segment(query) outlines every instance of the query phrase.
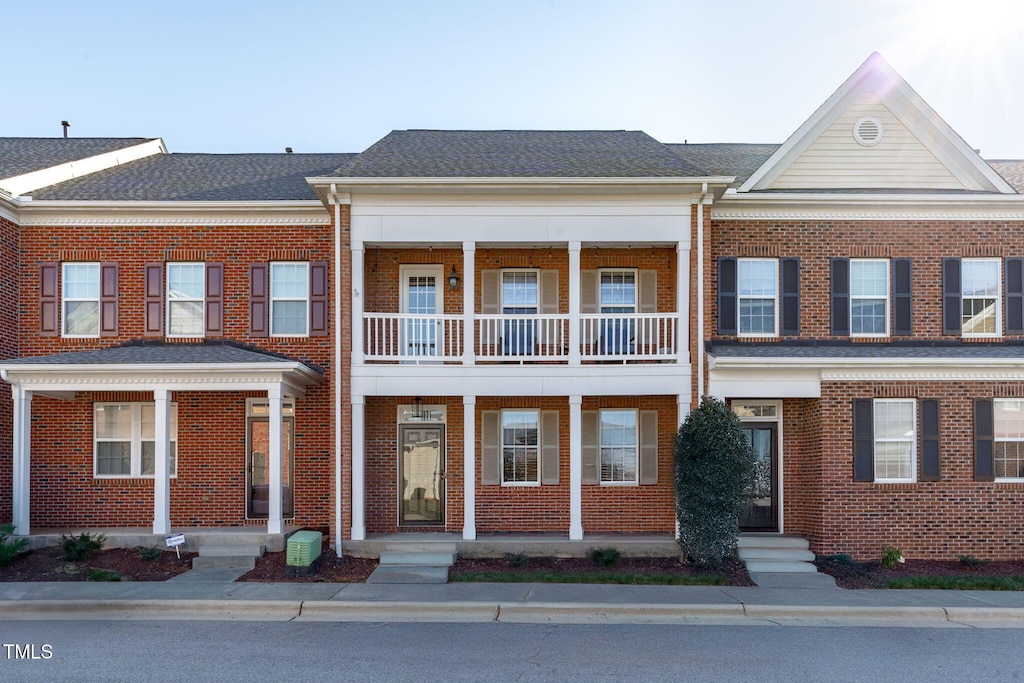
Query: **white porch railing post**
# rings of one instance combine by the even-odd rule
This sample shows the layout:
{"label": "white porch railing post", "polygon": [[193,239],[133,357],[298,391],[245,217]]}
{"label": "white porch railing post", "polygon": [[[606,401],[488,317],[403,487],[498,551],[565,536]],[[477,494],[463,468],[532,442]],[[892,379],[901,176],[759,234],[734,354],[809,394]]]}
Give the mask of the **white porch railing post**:
{"label": "white porch railing post", "polygon": [[[351,288],[352,304],[351,341],[352,345],[351,358],[351,364],[362,365],[364,361],[365,347],[363,339],[364,331],[364,253],[363,242],[353,241],[351,245]],[[340,344],[340,339],[335,341]]]}
{"label": "white porch railing post", "polygon": [[283,534],[282,457],[283,417],[283,393],[281,385],[277,385],[268,389],[269,412],[268,416],[269,426],[269,504],[267,530],[271,534]]}
{"label": "white porch railing post", "polygon": [[570,414],[569,437],[570,479],[570,521],[569,536],[570,540],[582,540],[584,536],[582,524],[582,396],[569,396]]}
{"label": "white porch railing post", "polygon": [[30,535],[30,473],[31,451],[31,414],[32,392],[24,389],[18,385],[12,385],[13,395],[13,460],[12,521],[15,527],[15,534],[25,536]]}
{"label": "white porch railing post", "polygon": [[463,471],[464,487],[464,515],[463,540],[476,540],[475,511],[476,460],[475,419],[475,410],[476,396],[467,395],[463,397],[464,410],[463,443],[464,456]]}
{"label": "white porch railing post", "polygon": [[351,519],[352,523],[351,532],[351,541],[364,541],[366,536],[365,521],[365,396],[352,395],[351,400],[352,427],[351,432]]}
{"label": "white porch railing post", "polygon": [[154,501],[153,534],[163,535],[170,533],[170,392],[165,389],[153,390],[154,406]]}
{"label": "white porch railing post", "polygon": [[690,350],[689,317],[688,313],[690,296],[689,287],[690,280],[689,265],[689,243],[677,242],[677,251],[676,326],[677,333],[675,337],[676,347],[676,363],[687,365],[690,361]]}
{"label": "white porch railing post", "polygon": [[462,335],[463,353],[462,364],[472,366],[475,362],[475,255],[475,242],[469,241],[463,243],[463,326]]}
{"label": "white porch railing post", "polygon": [[568,244],[569,266],[569,328],[568,332],[569,354],[569,366],[577,366],[581,364],[580,316],[581,308],[580,264],[581,254],[581,242],[571,240]]}

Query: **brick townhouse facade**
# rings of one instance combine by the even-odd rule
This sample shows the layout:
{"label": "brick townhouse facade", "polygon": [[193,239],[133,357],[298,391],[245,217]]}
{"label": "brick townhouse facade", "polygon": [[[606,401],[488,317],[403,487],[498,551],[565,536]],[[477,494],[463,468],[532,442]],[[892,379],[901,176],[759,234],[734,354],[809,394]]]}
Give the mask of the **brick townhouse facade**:
{"label": "brick townhouse facade", "polygon": [[1021,161],[982,161],[879,56],[873,55],[783,145],[663,144],[638,131],[394,131],[360,154],[193,155],[168,153],[159,139],[0,139],[1,376],[11,387],[0,402],[0,519],[12,518],[21,533],[38,528],[144,526],[159,534],[184,526],[324,527],[337,545],[400,532],[440,531],[462,536],[547,533],[578,542],[590,534],[673,535],[672,442],[680,422],[704,393],[725,399],[738,414],[759,458],[759,480],[741,522],[745,530],[805,535],[815,551],[868,557],[893,544],[912,557],[1022,558],[1024,485],[1024,420],[1024,265]]}

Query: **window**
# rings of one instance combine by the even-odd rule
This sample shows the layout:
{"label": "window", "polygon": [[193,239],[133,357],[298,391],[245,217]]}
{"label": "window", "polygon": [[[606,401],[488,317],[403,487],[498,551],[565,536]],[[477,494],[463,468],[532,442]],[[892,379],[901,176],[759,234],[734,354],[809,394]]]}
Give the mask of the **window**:
{"label": "window", "polygon": [[[128,478],[153,477],[155,470],[155,405],[151,403],[125,403],[121,404],[99,403],[94,405],[94,452],[95,456],[94,475],[99,478],[109,477]],[[169,467],[172,478],[176,475],[177,406],[173,402],[170,406],[169,451]]]}
{"label": "window", "polygon": [[539,450],[539,412],[535,410],[503,410],[501,414],[502,426],[501,430],[502,468],[502,484],[515,485],[540,485]]}
{"label": "window", "polygon": [[271,336],[308,336],[309,292],[309,267],[307,263],[271,263]]}
{"label": "window", "polygon": [[889,316],[889,261],[885,259],[850,259],[850,336],[887,336]]}
{"label": "window", "polygon": [[189,337],[204,337],[205,323],[204,315],[205,301],[205,268],[203,263],[167,263],[167,324],[168,336]]}
{"label": "window", "polygon": [[62,284],[63,335],[69,337],[97,337],[100,333],[100,265],[96,263],[64,263],[63,267]]}
{"label": "window", "polygon": [[1024,400],[1005,400],[997,399],[993,401],[994,423],[994,472],[996,480],[1024,481]]}
{"label": "window", "polygon": [[600,483],[605,484],[637,484],[638,431],[637,426],[637,412],[633,410],[601,410],[600,415],[599,436],[600,460]]}
{"label": "window", "polygon": [[912,399],[876,399],[873,406],[874,460],[874,481],[879,482],[916,482],[916,401]]}
{"label": "window", "polygon": [[998,336],[1001,330],[1000,289],[1001,276],[999,259],[966,259],[962,259],[961,292],[962,309],[961,328],[963,336]]}
{"label": "window", "polygon": [[777,336],[778,280],[778,261],[774,259],[737,259],[738,330],[739,335],[757,336]]}

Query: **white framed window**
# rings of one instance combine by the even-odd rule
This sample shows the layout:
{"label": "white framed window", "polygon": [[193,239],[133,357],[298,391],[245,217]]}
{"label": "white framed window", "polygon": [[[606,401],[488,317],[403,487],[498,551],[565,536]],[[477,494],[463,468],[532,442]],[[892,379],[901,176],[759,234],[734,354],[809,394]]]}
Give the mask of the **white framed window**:
{"label": "white framed window", "polygon": [[889,259],[850,259],[850,336],[883,337],[889,335],[889,316],[890,296]]}
{"label": "white framed window", "polygon": [[503,314],[537,314],[539,310],[539,270],[502,270],[501,305]]}
{"label": "white framed window", "polygon": [[916,420],[916,399],[875,399],[873,403],[874,459],[874,478],[876,482],[916,482],[916,445],[917,441]]}
{"label": "white framed window", "polygon": [[202,337],[205,333],[205,263],[167,263],[167,337]]}
{"label": "white framed window", "polygon": [[962,320],[962,336],[967,337],[998,337],[1001,332],[1001,264],[998,258],[971,259],[965,257],[961,262],[962,266],[961,282]]}
{"label": "white framed window", "polygon": [[994,421],[994,473],[996,481],[1020,482],[1024,481],[1024,400],[1016,399],[995,399],[993,403]]}
{"label": "white framed window", "polygon": [[599,411],[599,449],[600,483],[608,485],[631,484],[638,484],[638,459],[639,445],[638,412],[632,409],[621,410],[613,409],[607,409]]}
{"label": "white framed window", "polygon": [[62,267],[62,331],[64,337],[98,337],[100,333],[100,263],[64,263]]}
{"label": "white framed window", "polygon": [[502,485],[540,485],[539,410],[501,410]]}
{"label": "white framed window", "polygon": [[601,269],[600,273],[599,298],[600,312],[615,314],[634,314],[637,309],[637,271],[633,269]]}
{"label": "white framed window", "polygon": [[[151,478],[155,474],[155,403],[95,403],[94,408],[94,477],[99,478]],[[170,415],[169,442],[169,465],[171,477],[176,477],[177,448],[177,403],[171,403],[169,409]]]}
{"label": "white framed window", "polygon": [[278,262],[270,264],[271,336],[291,336],[295,337],[308,336],[309,330],[309,264],[300,262]]}
{"label": "white framed window", "polygon": [[778,259],[764,259],[742,258],[737,260],[738,332],[739,336],[778,336],[778,313],[779,299],[778,276],[779,264]]}

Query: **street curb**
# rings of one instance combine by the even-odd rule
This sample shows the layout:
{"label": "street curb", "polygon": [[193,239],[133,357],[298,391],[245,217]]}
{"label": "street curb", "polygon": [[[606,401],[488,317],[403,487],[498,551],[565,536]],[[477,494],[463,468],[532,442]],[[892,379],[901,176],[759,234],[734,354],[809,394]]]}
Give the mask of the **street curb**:
{"label": "street curb", "polygon": [[203,600],[187,599],[179,600],[139,599],[135,600],[31,600],[5,601],[1,603],[0,620],[15,620],[114,618],[180,620],[239,620],[284,621],[295,618],[301,612],[302,601],[233,600]]}
{"label": "street curb", "polygon": [[680,605],[648,604],[570,603],[521,603],[504,603],[499,605],[498,621],[509,623],[636,623],[665,624],[706,623],[711,622],[731,624],[749,622],[742,604],[684,604]]}
{"label": "street curb", "polygon": [[491,622],[496,621],[500,611],[500,604],[492,602],[454,602],[434,603],[428,602],[324,601],[303,601],[300,612],[296,617],[296,621],[423,622]]}
{"label": "street curb", "polygon": [[816,619],[869,620],[948,621],[946,607],[897,606],[888,607],[880,606],[826,606],[766,605],[744,605],[744,612],[749,617],[768,620],[787,619]]}
{"label": "street curb", "polygon": [[1018,622],[1020,627],[1024,628],[1024,608],[973,607],[952,607],[945,610],[949,619],[953,621],[975,622],[1006,621]]}

